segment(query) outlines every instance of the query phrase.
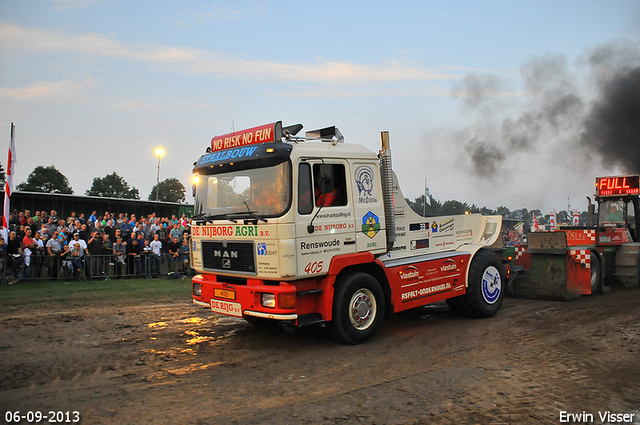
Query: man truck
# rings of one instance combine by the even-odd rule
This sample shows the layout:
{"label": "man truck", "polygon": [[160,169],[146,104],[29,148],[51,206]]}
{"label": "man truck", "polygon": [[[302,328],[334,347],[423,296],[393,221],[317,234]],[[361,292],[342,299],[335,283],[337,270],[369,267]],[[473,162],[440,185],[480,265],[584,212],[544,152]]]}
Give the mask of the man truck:
{"label": "man truck", "polygon": [[298,135],[303,125],[282,126],[281,121],[212,138],[208,151],[194,163],[194,215],[192,219],[192,266],[198,273],[193,279],[193,302],[216,313],[243,318],[251,323],[287,321],[298,327],[324,323],[337,340],[356,345],[370,339],[379,331],[383,317],[445,299],[454,313],[477,317],[491,317],[500,309],[506,288],[503,265],[491,247],[500,237],[501,217],[473,214],[427,218],[414,213],[405,200],[392,167],[389,132],[381,132],[381,149],[377,154],[360,145],[347,143],[337,127],[328,127]]}

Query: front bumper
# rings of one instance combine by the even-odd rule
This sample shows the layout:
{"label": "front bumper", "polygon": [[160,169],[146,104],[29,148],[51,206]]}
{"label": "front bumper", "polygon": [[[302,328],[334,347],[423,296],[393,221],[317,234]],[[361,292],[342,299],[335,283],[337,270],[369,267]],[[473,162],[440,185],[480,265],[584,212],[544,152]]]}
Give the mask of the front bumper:
{"label": "front bumper", "polygon": [[[193,303],[204,308],[211,308],[213,300],[220,302],[239,304],[239,309],[242,316],[250,316],[268,319],[288,321],[296,321],[298,317],[297,304],[292,308],[280,308],[279,300],[275,307],[266,307],[262,305],[261,300],[262,294],[273,294],[278,301],[280,295],[286,294],[297,298],[297,289],[295,285],[283,282],[278,285],[266,284],[262,280],[248,279],[246,284],[231,284],[223,282],[218,282],[216,275],[198,275],[193,278],[193,284],[200,284],[200,296],[193,294]],[[234,299],[217,297],[215,292],[233,293]],[[212,309],[216,313],[227,314],[223,311],[217,311]],[[228,315],[238,317],[237,313]]]}

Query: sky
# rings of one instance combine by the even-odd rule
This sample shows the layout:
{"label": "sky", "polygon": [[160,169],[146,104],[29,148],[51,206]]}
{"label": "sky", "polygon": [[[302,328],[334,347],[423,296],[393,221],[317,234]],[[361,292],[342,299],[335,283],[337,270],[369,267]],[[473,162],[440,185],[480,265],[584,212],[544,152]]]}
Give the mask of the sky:
{"label": "sky", "polygon": [[191,202],[191,168],[215,136],[280,120],[285,125],[300,123],[308,130],[336,125],[349,143],[360,143],[377,152],[382,131],[389,131],[394,167],[405,197],[413,199],[424,193],[425,178],[433,197],[441,201],[454,199],[479,206],[549,210],[586,209],[586,196],[593,196],[595,177],[640,172],[640,24],[640,2],[623,0],[503,1],[227,1],[0,0],[0,161],[5,169],[11,122],[15,124],[17,162],[14,183],[24,182],[36,166],[54,166],[67,177],[76,195],[86,193],[95,178],[116,172],[146,200],[157,178],[159,146],[166,151],[160,162],[160,180],[176,176],[187,189],[187,201]]}

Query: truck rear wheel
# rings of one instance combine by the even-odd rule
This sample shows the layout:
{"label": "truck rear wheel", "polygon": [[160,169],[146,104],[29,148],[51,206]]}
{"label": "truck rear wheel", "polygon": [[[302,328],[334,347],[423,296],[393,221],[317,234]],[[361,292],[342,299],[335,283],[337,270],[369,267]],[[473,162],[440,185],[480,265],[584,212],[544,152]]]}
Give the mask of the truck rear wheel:
{"label": "truck rear wheel", "polygon": [[377,333],[383,320],[385,304],[382,290],[376,279],[365,273],[356,273],[345,276],[337,285],[334,296],[333,317],[331,327],[333,337],[340,341],[350,344],[358,344],[366,342]]}
{"label": "truck rear wheel", "polygon": [[481,250],[475,256],[470,266],[468,287],[465,295],[447,300],[448,305],[454,314],[481,318],[493,316],[499,310],[505,294],[505,278],[503,268],[498,258],[493,252],[486,250]]}
{"label": "truck rear wheel", "polygon": [[590,253],[590,260],[591,282],[591,294],[595,294],[600,287],[601,281],[601,276],[602,272],[599,259],[597,255],[592,251]]}

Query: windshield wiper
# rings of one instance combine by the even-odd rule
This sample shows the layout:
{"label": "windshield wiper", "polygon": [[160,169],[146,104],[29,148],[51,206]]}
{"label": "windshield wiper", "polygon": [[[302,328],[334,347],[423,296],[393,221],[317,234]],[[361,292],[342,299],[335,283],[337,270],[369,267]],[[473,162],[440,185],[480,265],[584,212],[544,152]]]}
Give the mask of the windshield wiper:
{"label": "windshield wiper", "polygon": [[263,217],[261,216],[256,214],[256,211],[251,211],[245,200],[245,206],[247,206],[247,211],[240,211],[227,214],[227,216],[231,216],[238,219],[251,218],[253,219],[262,221],[266,223],[268,221]]}
{"label": "windshield wiper", "polygon": [[240,219],[249,218],[262,221],[266,223],[268,221],[263,217],[256,214],[255,215],[255,211],[241,211],[237,212],[219,214],[195,216],[191,219],[198,222],[205,222],[215,220],[224,219],[236,223]]}
{"label": "windshield wiper", "polygon": [[193,220],[197,222],[205,222],[214,220],[225,219],[233,222],[235,223],[238,221],[229,216],[236,213],[226,213],[210,215],[205,215],[207,214],[203,213],[192,217],[192,221]]}

